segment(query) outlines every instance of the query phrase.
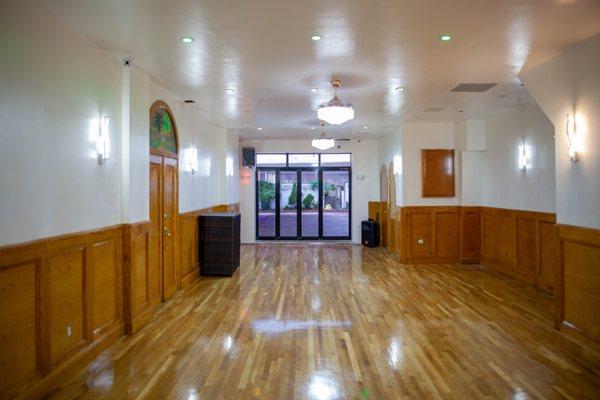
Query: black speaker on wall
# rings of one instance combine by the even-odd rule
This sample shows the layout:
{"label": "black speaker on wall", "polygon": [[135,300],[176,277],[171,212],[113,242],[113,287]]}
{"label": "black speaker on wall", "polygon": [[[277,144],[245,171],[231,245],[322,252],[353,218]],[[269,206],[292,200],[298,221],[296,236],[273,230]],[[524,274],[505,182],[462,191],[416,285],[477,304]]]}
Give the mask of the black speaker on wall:
{"label": "black speaker on wall", "polygon": [[245,147],[243,148],[242,149],[242,154],[243,166],[248,167],[254,167],[255,165],[255,148],[253,147]]}

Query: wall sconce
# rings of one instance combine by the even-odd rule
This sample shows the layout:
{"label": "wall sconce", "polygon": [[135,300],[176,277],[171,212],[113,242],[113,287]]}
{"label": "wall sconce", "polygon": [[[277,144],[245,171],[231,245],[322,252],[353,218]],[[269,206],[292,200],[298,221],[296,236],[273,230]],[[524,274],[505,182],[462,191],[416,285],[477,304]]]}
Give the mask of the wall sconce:
{"label": "wall sconce", "polygon": [[519,144],[518,149],[518,165],[519,169],[523,172],[526,172],[527,168],[532,166],[531,165],[531,146],[524,144]]}
{"label": "wall sconce", "polygon": [[568,140],[568,156],[571,162],[578,162],[579,158],[580,142],[580,134],[578,133],[577,118],[572,114],[567,114],[566,132]]}
{"label": "wall sconce", "polygon": [[109,123],[109,117],[101,117],[98,122],[98,134],[96,140],[95,146],[97,161],[99,165],[103,165],[105,160],[109,159],[110,153],[110,146]]}
{"label": "wall sconce", "polygon": [[393,171],[395,175],[401,175],[402,173],[402,156],[398,155],[395,155],[393,159]]}
{"label": "wall sconce", "polygon": [[225,161],[226,161],[226,167],[225,174],[230,177],[233,176],[234,171],[233,164],[233,160],[231,157],[227,157]]}
{"label": "wall sconce", "polygon": [[193,147],[192,147],[185,149],[184,158],[184,165],[186,166],[187,170],[191,172],[193,175],[198,169],[198,165],[197,148]]}

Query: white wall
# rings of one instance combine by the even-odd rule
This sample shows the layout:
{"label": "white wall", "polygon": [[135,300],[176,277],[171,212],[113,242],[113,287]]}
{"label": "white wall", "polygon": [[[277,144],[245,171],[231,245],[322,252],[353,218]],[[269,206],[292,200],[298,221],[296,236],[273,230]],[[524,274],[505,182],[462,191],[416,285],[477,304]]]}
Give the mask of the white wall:
{"label": "white wall", "polygon": [[[600,228],[600,33],[582,43],[572,47],[563,53],[521,76],[525,86],[555,126],[556,201],[557,222],[577,226]],[[580,126],[583,137],[583,148],[579,163],[570,163],[567,153],[568,148],[565,130],[567,114],[576,114],[583,122]]]}
{"label": "white wall", "polygon": [[[480,153],[481,205],[485,206],[555,213],[555,182],[553,125],[536,104],[526,104],[505,112],[486,118],[485,123],[487,150]],[[524,143],[532,148],[531,166],[523,173],[518,167],[518,145]]]}
{"label": "white wall", "polygon": [[[4,2],[0,7],[0,33],[2,52],[0,67],[0,221],[0,245],[22,242],[39,238],[117,224],[121,221],[121,168],[120,164],[121,72],[118,60],[109,56],[89,42],[66,30],[45,15],[18,2]],[[108,116],[110,120],[111,158],[105,165],[98,165],[93,155],[94,144],[91,137],[91,122],[101,116]]]}
{"label": "white wall", "polygon": [[[368,218],[368,201],[379,201],[379,187],[378,142],[374,140],[363,140],[359,143],[354,142],[346,143],[341,142],[341,149],[334,149],[325,152],[337,153],[342,152],[352,152],[352,241],[360,244],[360,222]],[[255,213],[255,171],[241,166],[240,195],[240,204],[242,216],[242,243],[252,243],[256,240]],[[304,140],[244,140],[240,141],[240,147],[255,147],[257,152],[320,152],[310,146],[310,137]],[[362,181],[357,179],[358,174],[366,176]]]}
{"label": "white wall", "polygon": [[403,206],[433,205],[461,205],[461,161],[460,152],[455,152],[455,197],[449,198],[423,198],[421,186],[421,149],[455,149],[455,134],[454,123],[435,123],[414,122],[403,124],[402,133],[403,177],[402,181],[403,189]]}
{"label": "white wall", "polygon": [[[148,219],[149,205],[149,137],[149,108],[154,101],[160,99],[166,101],[172,108],[179,133],[181,149],[193,145],[198,148],[200,170],[192,175],[180,161],[180,213],[223,203],[238,202],[238,183],[236,177],[225,177],[225,157],[229,153],[237,164],[238,138],[202,117],[194,106],[185,105],[179,98],[136,67],[131,67],[125,74],[118,58],[104,52],[87,40],[68,30],[44,13],[17,2],[3,2],[0,6],[0,35],[3,55],[0,69],[0,156],[0,245],[18,243],[35,239]],[[110,159],[99,166],[93,154],[92,122],[103,116],[110,117]]]}
{"label": "white wall", "polygon": [[[379,138],[379,169],[383,165],[385,165],[389,173],[389,165],[394,162],[394,157],[398,156],[402,157],[402,133],[400,130],[397,132],[388,134]],[[396,174],[396,205],[401,206],[403,199],[403,185],[402,183],[403,179],[402,168],[400,168],[400,173]]]}

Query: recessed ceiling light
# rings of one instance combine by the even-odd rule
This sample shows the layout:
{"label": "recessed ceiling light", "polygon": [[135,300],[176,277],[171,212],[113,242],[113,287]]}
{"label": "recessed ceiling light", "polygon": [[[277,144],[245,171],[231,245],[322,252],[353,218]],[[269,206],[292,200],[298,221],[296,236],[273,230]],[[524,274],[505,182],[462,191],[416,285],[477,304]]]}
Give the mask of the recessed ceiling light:
{"label": "recessed ceiling light", "polygon": [[314,92],[319,92],[319,89],[317,88],[312,88],[311,87],[310,92],[316,93]]}
{"label": "recessed ceiling light", "polygon": [[183,43],[191,43],[195,40],[191,37],[185,37],[181,38],[181,40]]}
{"label": "recessed ceiling light", "polygon": [[225,91],[227,93],[233,93],[234,91],[234,89],[232,88],[226,88]]}
{"label": "recessed ceiling light", "polygon": [[311,36],[311,39],[314,41],[318,41],[322,40],[323,37],[321,35],[315,34]]}
{"label": "recessed ceiling light", "polygon": [[446,42],[451,40],[452,38],[452,36],[448,34],[443,34],[439,36],[439,39],[442,41]]}
{"label": "recessed ceiling light", "polygon": [[262,127],[258,127],[257,130],[260,131],[262,130]]}
{"label": "recessed ceiling light", "polygon": [[316,128],[314,127],[310,127],[311,130],[314,130]]}
{"label": "recessed ceiling light", "polygon": [[398,87],[396,87],[395,90],[398,91],[404,91],[405,89],[404,87],[400,86]]}
{"label": "recessed ceiling light", "polygon": [[364,131],[365,130],[369,128],[366,126],[363,127]]}

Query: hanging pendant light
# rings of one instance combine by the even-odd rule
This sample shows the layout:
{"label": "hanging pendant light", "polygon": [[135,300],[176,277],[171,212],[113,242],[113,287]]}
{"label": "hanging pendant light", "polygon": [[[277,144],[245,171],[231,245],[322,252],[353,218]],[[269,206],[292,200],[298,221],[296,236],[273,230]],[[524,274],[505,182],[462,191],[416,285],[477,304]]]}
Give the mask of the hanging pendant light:
{"label": "hanging pendant light", "polygon": [[335,79],[331,82],[334,89],[334,98],[328,102],[321,104],[318,109],[317,114],[319,119],[333,125],[339,125],[351,120],[354,119],[354,107],[349,103],[344,103],[337,97],[337,90],[340,85],[340,80]]}
{"label": "hanging pendant light", "polygon": [[334,147],[335,145],[335,140],[332,138],[327,138],[325,132],[322,132],[319,136],[318,138],[314,138],[311,143],[312,147],[316,148],[320,150],[327,150]]}

